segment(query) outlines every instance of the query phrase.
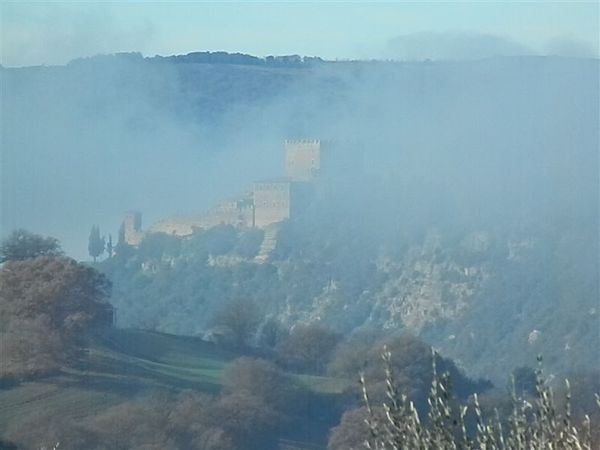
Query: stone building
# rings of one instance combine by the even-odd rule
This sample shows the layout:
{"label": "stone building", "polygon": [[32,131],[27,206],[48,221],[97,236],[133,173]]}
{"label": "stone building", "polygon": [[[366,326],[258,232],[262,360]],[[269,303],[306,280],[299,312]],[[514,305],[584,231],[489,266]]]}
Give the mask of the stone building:
{"label": "stone building", "polygon": [[142,231],[142,217],[140,212],[134,211],[129,211],[126,215],[123,221],[121,231],[121,238],[127,244],[135,246],[139,245],[143,238],[144,234]]}
{"label": "stone building", "polygon": [[309,182],[314,180],[318,175],[321,169],[321,141],[312,139],[305,139],[301,140],[285,140],[285,175],[294,181],[300,181]]}
{"label": "stone building", "polygon": [[290,178],[279,178],[275,179],[259,181],[254,183],[254,223],[256,227],[263,228],[275,223],[283,221],[295,216],[304,210],[312,197],[313,189],[312,183],[297,181]]}

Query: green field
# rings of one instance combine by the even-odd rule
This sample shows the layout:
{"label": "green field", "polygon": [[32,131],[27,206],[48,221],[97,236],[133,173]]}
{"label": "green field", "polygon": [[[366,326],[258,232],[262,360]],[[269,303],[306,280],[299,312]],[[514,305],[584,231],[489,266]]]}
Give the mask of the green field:
{"label": "green field", "polygon": [[[136,330],[113,330],[110,334],[96,340],[77,367],[63,370],[60,374],[0,389],[0,436],[4,433],[11,422],[42,415],[58,415],[68,418],[82,418],[141,394],[148,393],[158,389],[191,389],[214,393],[219,392],[223,372],[227,365],[239,355],[218,348],[213,344],[197,339]],[[298,375],[297,380],[314,390],[326,394],[340,393],[347,385],[346,381],[322,377]]]}

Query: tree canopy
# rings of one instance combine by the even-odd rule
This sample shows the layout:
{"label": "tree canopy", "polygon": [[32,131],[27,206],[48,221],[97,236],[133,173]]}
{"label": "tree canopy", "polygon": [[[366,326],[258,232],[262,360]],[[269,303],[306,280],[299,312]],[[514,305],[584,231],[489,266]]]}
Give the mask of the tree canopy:
{"label": "tree canopy", "polygon": [[216,320],[216,324],[226,326],[233,333],[234,345],[238,348],[243,348],[248,345],[251,338],[260,322],[260,315],[256,305],[253,301],[238,298],[227,304],[221,311]]}
{"label": "tree canopy", "polygon": [[97,258],[104,252],[105,248],[105,241],[104,237],[101,237],[99,227],[95,225],[91,229],[88,242],[88,250],[89,254],[93,259],[95,263]]}
{"label": "tree canopy", "polygon": [[41,236],[30,232],[24,229],[19,229],[12,232],[0,245],[0,263],[8,261],[19,261],[40,256],[58,256],[63,254],[59,241],[55,238]]}
{"label": "tree canopy", "polygon": [[72,259],[60,256],[42,256],[36,258],[5,263],[0,270],[0,341],[2,345],[3,361],[0,376],[18,377],[49,372],[62,366],[82,348],[85,337],[93,327],[112,324],[112,306],[107,302],[111,289],[111,283],[105,276],[95,270]]}

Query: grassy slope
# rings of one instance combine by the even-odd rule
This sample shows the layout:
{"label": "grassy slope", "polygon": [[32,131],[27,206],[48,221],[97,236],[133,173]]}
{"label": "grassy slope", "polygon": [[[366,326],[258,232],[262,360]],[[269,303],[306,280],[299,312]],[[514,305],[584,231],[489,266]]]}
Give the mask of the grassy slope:
{"label": "grassy slope", "polygon": [[[134,396],[158,388],[193,389],[209,392],[217,392],[220,388],[223,370],[237,355],[217,348],[212,344],[196,339],[142,331],[124,330],[115,330],[110,336],[99,339],[76,369],[65,370],[58,375],[0,390],[0,436],[5,432],[10,423],[37,414],[43,415],[50,414],[76,418],[91,415]],[[300,381],[310,386],[313,390],[325,393],[338,393],[345,387],[346,382],[321,377],[299,376]]]}

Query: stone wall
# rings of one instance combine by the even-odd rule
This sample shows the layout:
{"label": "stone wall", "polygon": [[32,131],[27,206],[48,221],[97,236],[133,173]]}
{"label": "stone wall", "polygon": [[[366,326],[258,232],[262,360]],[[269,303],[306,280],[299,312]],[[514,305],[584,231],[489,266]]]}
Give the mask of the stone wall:
{"label": "stone wall", "polygon": [[256,227],[265,227],[271,224],[283,221],[290,217],[291,195],[291,186],[292,182],[288,179],[276,179],[274,180],[267,180],[254,183],[254,223]]}
{"label": "stone wall", "polygon": [[139,245],[142,239],[144,234],[141,227],[142,224],[141,213],[136,211],[129,211],[126,215],[123,221],[122,228],[123,226],[123,238],[126,244],[135,246]]}
{"label": "stone wall", "polygon": [[242,197],[225,201],[203,214],[191,216],[172,217],[155,223],[147,232],[154,233],[160,232],[173,235],[182,236],[191,235],[195,229],[207,229],[219,225],[232,225],[238,227],[254,227],[254,215],[253,196],[249,192]]}

